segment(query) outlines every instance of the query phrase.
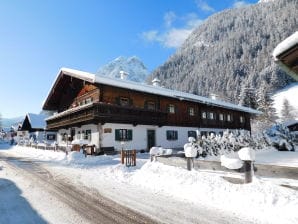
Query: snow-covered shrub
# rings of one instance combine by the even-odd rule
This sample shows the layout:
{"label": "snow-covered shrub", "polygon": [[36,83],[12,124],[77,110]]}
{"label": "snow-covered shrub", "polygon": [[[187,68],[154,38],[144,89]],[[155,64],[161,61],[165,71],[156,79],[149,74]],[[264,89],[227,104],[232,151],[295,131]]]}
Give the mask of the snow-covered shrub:
{"label": "snow-covered shrub", "polygon": [[245,147],[250,147],[255,150],[259,149],[264,147],[264,143],[263,136],[251,136],[249,132],[244,130],[235,130],[231,131],[227,130],[224,131],[222,136],[220,135],[216,135],[212,133],[206,137],[207,136],[198,136],[197,144],[202,150],[199,155],[212,155],[216,156],[219,155],[223,155],[232,152],[236,152]]}
{"label": "snow-covered shrub", "polygon": [[269,129],[265,130],[263,133],[265,140],[266,141],[268,145],[275,147],[277,150],[284,151],[293,151],[295,150],[293,142],[293,136],[290,132],[288,128],[282,124],[277,124],[275,125]]}

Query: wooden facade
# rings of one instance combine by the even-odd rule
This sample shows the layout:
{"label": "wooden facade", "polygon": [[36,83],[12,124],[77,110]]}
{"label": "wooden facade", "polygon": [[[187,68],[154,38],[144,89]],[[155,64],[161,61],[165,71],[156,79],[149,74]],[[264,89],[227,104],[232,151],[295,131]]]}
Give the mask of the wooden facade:
{"label": "wooden facade", "polygon": [[52,90],[51,97],[47,99],[43,109],[48,110],[55,110],[59,113],[57,115],[47,119],[47,128],[51,130],[56,130],[76,126],[78,127],[85,124],[91,124],[120,123],[138,125],[175,126],[205,128],[232,129],[241,129],[250,130],[250,113],[227,108],[220,106],[205,104],[184,99],[175,98],[148,93],[126,88],[125,86],[122,88],[100,83],[93,83],[74,77],[66,75],[62,75]]}

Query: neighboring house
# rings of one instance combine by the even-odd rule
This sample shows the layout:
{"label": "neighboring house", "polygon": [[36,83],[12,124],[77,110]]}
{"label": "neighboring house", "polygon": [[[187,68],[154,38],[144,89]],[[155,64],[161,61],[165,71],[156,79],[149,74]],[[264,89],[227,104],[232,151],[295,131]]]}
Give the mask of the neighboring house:
{"label": "neighboring house", "polygon": [[275,61],[290,75],[297,81],[298,81],[298,31],[296,31],[296,32],[277,45],[273,52],[273,56]]}
{"label": "neighboring house", "polygon": [[19,142],[29,142],[30,140],[38,143],[39,142],[46,142],[51,143],[55,141],[56,141],[56,132],[54,131],[50,131],[46,130],[46,123],[45,118],[46,120],[46,115],[42,114],[38,114],[28,113],[25,117],[25,118],[21,126],[18,131],[18,136]]}
{"label": "neighboring house", "polygon": [[298,142],[298,120],[289,120],[291,121],[284,122],[283,125],[287,127],[288,127],[289,130],[293,135],[295,139],[295,142]]}
{"label": "neighboring house", "polygon": [[[175,148],[181,147],[186,143],[189,136],[196,136],[196,133],[206,134],[212,132],[220,134],[227,129],[236,129],[251,130],[250,121],[251,115],[260,113],[253,109],[203,97],[183,92],[166,89],[158,86],[159,80],[155,79],[153,85],[146,85],[125,80],[125,76],[120,79],[115,79],[104,76],[98,76],[89,73],[66,68],[62,68],[52,86],[43,106],[44,110],[56,111],[54,115],[47,118],[47,130],[58,130],[57,141],[59,145],[68,144],[71,140],[84,139],[95,145],[97,152],[113,147],[118,150],[122,148],[139,149],[149,149],[153,146],[159,146]],[[123,71],[122,76],[126,75]]]}

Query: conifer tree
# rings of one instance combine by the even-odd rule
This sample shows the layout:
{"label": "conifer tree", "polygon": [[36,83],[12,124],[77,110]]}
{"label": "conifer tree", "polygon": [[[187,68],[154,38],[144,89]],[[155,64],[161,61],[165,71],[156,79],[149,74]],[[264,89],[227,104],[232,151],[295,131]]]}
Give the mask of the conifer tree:
{"label": "conifer tree", "polygon": [[294,114],[294,110],[293,106],[289,103],[288,99],[285,98],[283,101],[281,112],[281,117],[282,121],[291,120],[295,118]]}

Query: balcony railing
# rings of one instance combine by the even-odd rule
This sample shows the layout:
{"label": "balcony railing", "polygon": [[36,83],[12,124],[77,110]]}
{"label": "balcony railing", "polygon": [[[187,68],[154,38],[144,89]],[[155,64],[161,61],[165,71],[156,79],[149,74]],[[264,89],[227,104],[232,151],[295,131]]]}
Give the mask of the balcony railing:
{"label": "balcony railing", "polygon": [[136,125],[142,124],[145,125],[155,125],[162,126],[166,124],[167,120],[167,113],[160,111],[149,110],[141,108],[131,107],[125,107],[112,104],[100,103],[94,103],[89,106],[63,112],[54,116],[47,120],[47,129],[54,129],[67,128],[73,126],[80,126],[85,124],[94,123],[94,124],[101,123],[101,124],[108,123],[124,123]]}

